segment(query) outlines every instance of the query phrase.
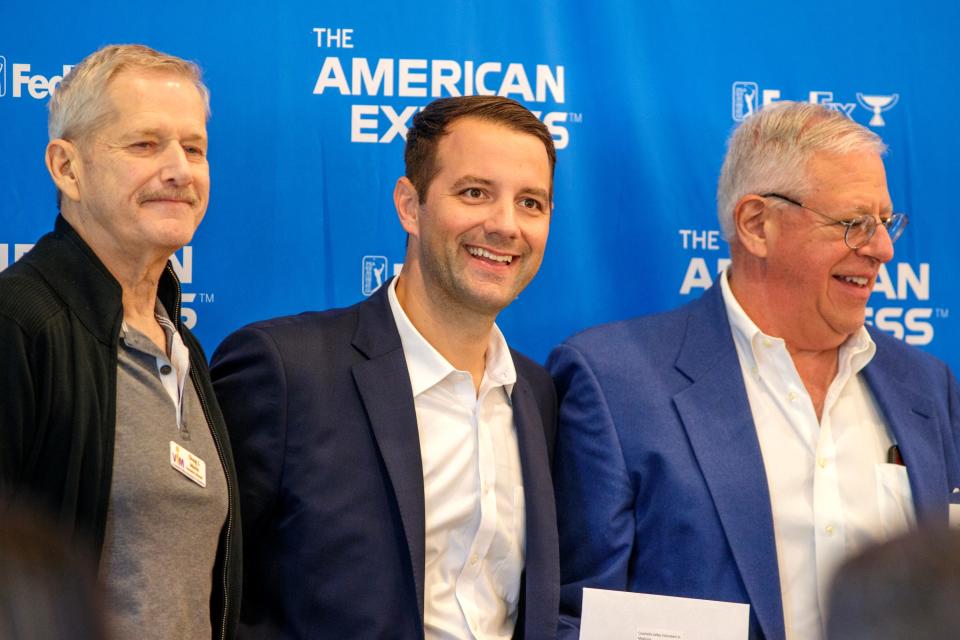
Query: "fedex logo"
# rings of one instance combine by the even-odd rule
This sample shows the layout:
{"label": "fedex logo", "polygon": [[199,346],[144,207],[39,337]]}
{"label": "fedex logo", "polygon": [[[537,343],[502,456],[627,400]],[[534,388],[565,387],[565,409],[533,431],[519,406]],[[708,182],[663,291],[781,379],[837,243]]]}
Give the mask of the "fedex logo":
{"label": "fedex logo", "polygon": [[20,98],[26,95],[38,100],[48,98],[71,69],[73,65],[62,65],[62,71],[57,75],[48,76],[33,73],[31,65],[23,63],[14,63],[8,64],[5,56],[0,56],[0,98],[9,93],[12,98]]}

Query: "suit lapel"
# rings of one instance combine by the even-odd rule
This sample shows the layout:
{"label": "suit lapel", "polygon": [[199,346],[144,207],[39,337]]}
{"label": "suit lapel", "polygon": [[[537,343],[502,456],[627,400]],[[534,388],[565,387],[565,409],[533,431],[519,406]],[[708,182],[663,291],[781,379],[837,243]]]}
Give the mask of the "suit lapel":
{"label": "suit lapel", "polygon": [[418,428],[411,385],[402,347],[386,294],[389,283],[385,283],[378,292],[360,307],[358,325],[352,344],[369,359],[353,366],[353,374],[361,398],[370,421],[371,428],[396,497],[403,526],[415,583],[421,627],[423,623],[424,597],[425,542],[424,490]]}
{"label": "suit lapel", "polygon": [[674,396],[674,402],[714,502],[722,526],[759,623],[767,638],[781,638],[785,635],[772,514],[764,464],[722,298],[720,287],[716,285],[691,309],[685,340],[676,364],[677,368],[692,380],[691,385]]}
{"label": "suit lapel", "polygon": [[525,379],[519,376],[518,368],[518,378],[512,394],[512,406],[520,456],[525,496],[526,536],[525,565],[525,638],[553,637],[556,633],[556,618],[559,605],[559,576],[556,570],[559,559],[555,506],[543,425],[533,393]]}
{"label": "suit lapel", "polygon": [[910,372],[904,371],[891,352],[878,347],[876,355],[869,365],[863,369],[864,376],[901,452],[907,471],[914,503],[918,519],[933,524],[946,524],[949,487],[944,456],[944,446],[934,418],[935,412],[932,400],[920,390],[912,388]]}

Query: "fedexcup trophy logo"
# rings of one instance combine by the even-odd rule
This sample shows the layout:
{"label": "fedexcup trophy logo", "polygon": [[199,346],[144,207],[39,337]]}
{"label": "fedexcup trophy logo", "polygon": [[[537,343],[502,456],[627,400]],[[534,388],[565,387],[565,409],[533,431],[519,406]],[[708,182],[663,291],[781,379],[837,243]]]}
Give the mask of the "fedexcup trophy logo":
{"label": "fedexcup trophy logo", "polygon": [[876,127],[885,126],[885,121],[881,115],[882,112],[890,109],[897,104],[899,98],[899,94],[883,95],[871,95],[857,92],[857,98],[861,105],[868,110],[872,110],[873,114],[869,124]]}

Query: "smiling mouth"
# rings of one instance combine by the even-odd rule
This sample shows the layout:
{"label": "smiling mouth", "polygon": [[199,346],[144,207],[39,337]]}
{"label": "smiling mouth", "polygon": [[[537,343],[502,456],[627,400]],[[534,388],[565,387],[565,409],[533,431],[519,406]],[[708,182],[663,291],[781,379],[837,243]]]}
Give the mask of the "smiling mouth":
{"label": "smiling mouth", "polygon": [[500,264],[511,264],[514,256],[503,254],[497,254],[480,247],[469,246],[465,248],[472,256],[482,258]]}
{"label": "smiling mouth", "polygon": [[861,287],[866,287],[869,282],[869,278],[860,276],[849,276],[835,275],[834,278],[842,282],[856,286]]}

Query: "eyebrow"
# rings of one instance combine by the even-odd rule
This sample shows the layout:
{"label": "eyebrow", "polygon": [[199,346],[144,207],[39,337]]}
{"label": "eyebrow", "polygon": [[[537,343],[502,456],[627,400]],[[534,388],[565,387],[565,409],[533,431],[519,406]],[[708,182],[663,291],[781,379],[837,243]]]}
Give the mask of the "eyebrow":
{"label": "eyebrow", "polygon": [[[873,215],[873,207],[865,205],[861,205],[853,208],[852,211],[860,215]],[[884,205],[879,208],[879,215],[892,215],[894,212],[894,208],[892,204]]]}
{"label": "eyebrow", "polygon": [[[465,187],[469,185],[477,184],[485,186],[494,186],[494,181],[489,179],[471,175],[465,175],[454,182],[451,188],[454,190]],[[520,192],[546,199],[549,198],[549,192],[545,189],[537,187],[523,187]]]}
{"label": "eyebrow", "polygon": [[[165,131],[155,128],[144,128],[142,129],[134,129],[126,134],[126,138],[134,138],[142,136],[150,136],[160,138],[166,137]],[[200,132],[196,132],[187,135],[184,140],[196,141],[197,140],[206,140],[207,136]]]}
{"label": "eyebrow", "polygon": [[457,189],[472,184],[480,184],[486,186],[491,186],[495,183],[488,179],[470,175],[465,175],[458,179],[452,186],[453,189]]}

